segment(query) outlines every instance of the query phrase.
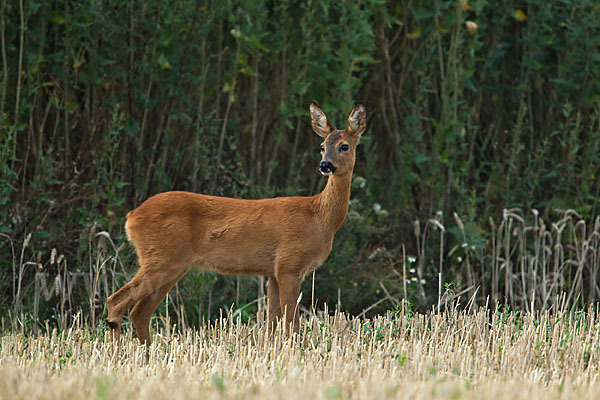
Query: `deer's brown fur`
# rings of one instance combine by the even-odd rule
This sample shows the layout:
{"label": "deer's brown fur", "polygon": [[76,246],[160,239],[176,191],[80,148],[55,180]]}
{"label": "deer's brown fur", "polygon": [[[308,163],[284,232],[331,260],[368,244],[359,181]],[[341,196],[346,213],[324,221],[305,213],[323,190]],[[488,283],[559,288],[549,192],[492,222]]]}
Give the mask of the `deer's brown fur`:
{"label": "deer's brown fur", "polygon": [[310,110],[312,125],[315,132],[325,139],[322,145],[323,162],[329,162],[335,169],[322,193],[308,197],[286,197],[256,200],[247,200],[173,191],[155,195],[127,215],[126,231],[136,250],[140,267],[135,277],[108,299],[108,322],[113,339],[119,339],[121,319],[127,310],[134,305],[131,316],[141,343],[150,344],[149,325],[150,317],[167,293],[191,267],[227,274],[268,276],[269,319],[273,322],[280,318],[285,310],[286,326],[298,329],[297,301],[301,283],[305,275],[321,265],[331,252],[334,235],[345,219],[348,209],[352,174],[355,161],[355,152],[360,136],[366,128],[366,113],[363,104],[357,104],[349,115],[347,129],[337,131],[319,107],[311,103]]}

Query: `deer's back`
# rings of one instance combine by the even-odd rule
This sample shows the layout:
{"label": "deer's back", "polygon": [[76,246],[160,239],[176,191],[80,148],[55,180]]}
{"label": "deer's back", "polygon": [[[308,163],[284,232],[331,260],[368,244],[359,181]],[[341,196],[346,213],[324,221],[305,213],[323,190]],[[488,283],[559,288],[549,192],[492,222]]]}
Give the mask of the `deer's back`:
{"label": "deer's back", "polygon": [[[197,266],[201,268],[222,273],[252,275],[273,275],[276,261],[285,261],[302,269],[314,268],[322,263],[331,249],[331,238],[324,237],[320,229],[314,197],[287,197],[257,200],[247,200],[204,195],[187,192],[167,192],[153,196],[127,215],[126,231],[135,247],[141,264],[152,264],[161,265],[178,263]],[[299,270],[299,274],[307,272]]]}

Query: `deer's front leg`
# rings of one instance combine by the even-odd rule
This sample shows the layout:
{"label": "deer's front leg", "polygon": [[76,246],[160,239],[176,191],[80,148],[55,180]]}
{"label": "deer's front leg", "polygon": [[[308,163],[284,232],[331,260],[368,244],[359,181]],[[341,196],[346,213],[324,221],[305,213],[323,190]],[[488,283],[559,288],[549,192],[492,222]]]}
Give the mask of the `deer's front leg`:
{"label": "deer's front leg", "polygon": [[268,328],[272,334],[274,333],[278,322],[282,315],[282,311],[280,301],[279,288],[279,284],[274,276],[270,276],[268,282],[267,294],[268,296]]}
{"label": "deer's front leg", "polygon": [[285,315],[286,331],[289,335],[291,326],[293,332],[298,332],[299,326],[298,321],[299,317],[298,302],[300,291],[301,278],[296,275],[290,274],[280,274],[277,276],[277,280],[279,287],[279,294],[280,298],[281,312]]}

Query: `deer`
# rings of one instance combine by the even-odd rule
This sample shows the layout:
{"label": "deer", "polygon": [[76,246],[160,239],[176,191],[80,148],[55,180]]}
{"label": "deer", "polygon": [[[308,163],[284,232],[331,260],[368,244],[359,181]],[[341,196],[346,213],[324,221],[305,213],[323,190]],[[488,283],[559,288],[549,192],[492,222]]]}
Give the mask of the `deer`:
{"label": "deer", "polygon": [[298,303],[301,283],[306,275],[322,265],[332,250],[334,237],[348,214],[352,178],[357,146],[366,126],[366,109],[362,103],[357,103],[350,112],[345,130],[337,130],[319,106],[313,102],[308,105],[312,128],[323,140],[320,146],[321,160],[319,166],[320,173],[328,177],[324,189],[317,195],[305,197],[282,197],[252,200],[213,196],[182,191],[169,191],[152,196],[127,214],[125,228],[128,239],[135,249],[140,268],[132,279],[107,299],[107,323],[113,341],[120,338],[122,318],[127,310],[133,306],[130,315],[140,343],[149,346],[151,342],[149,327],[151,316],[170,290],[192,267],[223,274],[268,276],[267,294],[268,324],[273,330],[278,321],[285,321],[286,333],[298,332],[299,322]]}

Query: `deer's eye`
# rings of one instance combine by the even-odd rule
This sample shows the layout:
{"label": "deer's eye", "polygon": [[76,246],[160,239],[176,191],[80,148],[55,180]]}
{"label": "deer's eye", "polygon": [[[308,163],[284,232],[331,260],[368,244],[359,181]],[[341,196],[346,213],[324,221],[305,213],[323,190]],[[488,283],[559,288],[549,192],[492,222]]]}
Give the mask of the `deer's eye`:
{"label": "deer's eye", "polygon": [[341,145],[340,149],[343,151],[347,151],[349,150],[349,146],[348,144],[345,144]]}
{"label": "deer's eye", "polygon": [[320,151],[323,152],[325,151],[323,150],[325,150],[323,145],[320,146]]}

